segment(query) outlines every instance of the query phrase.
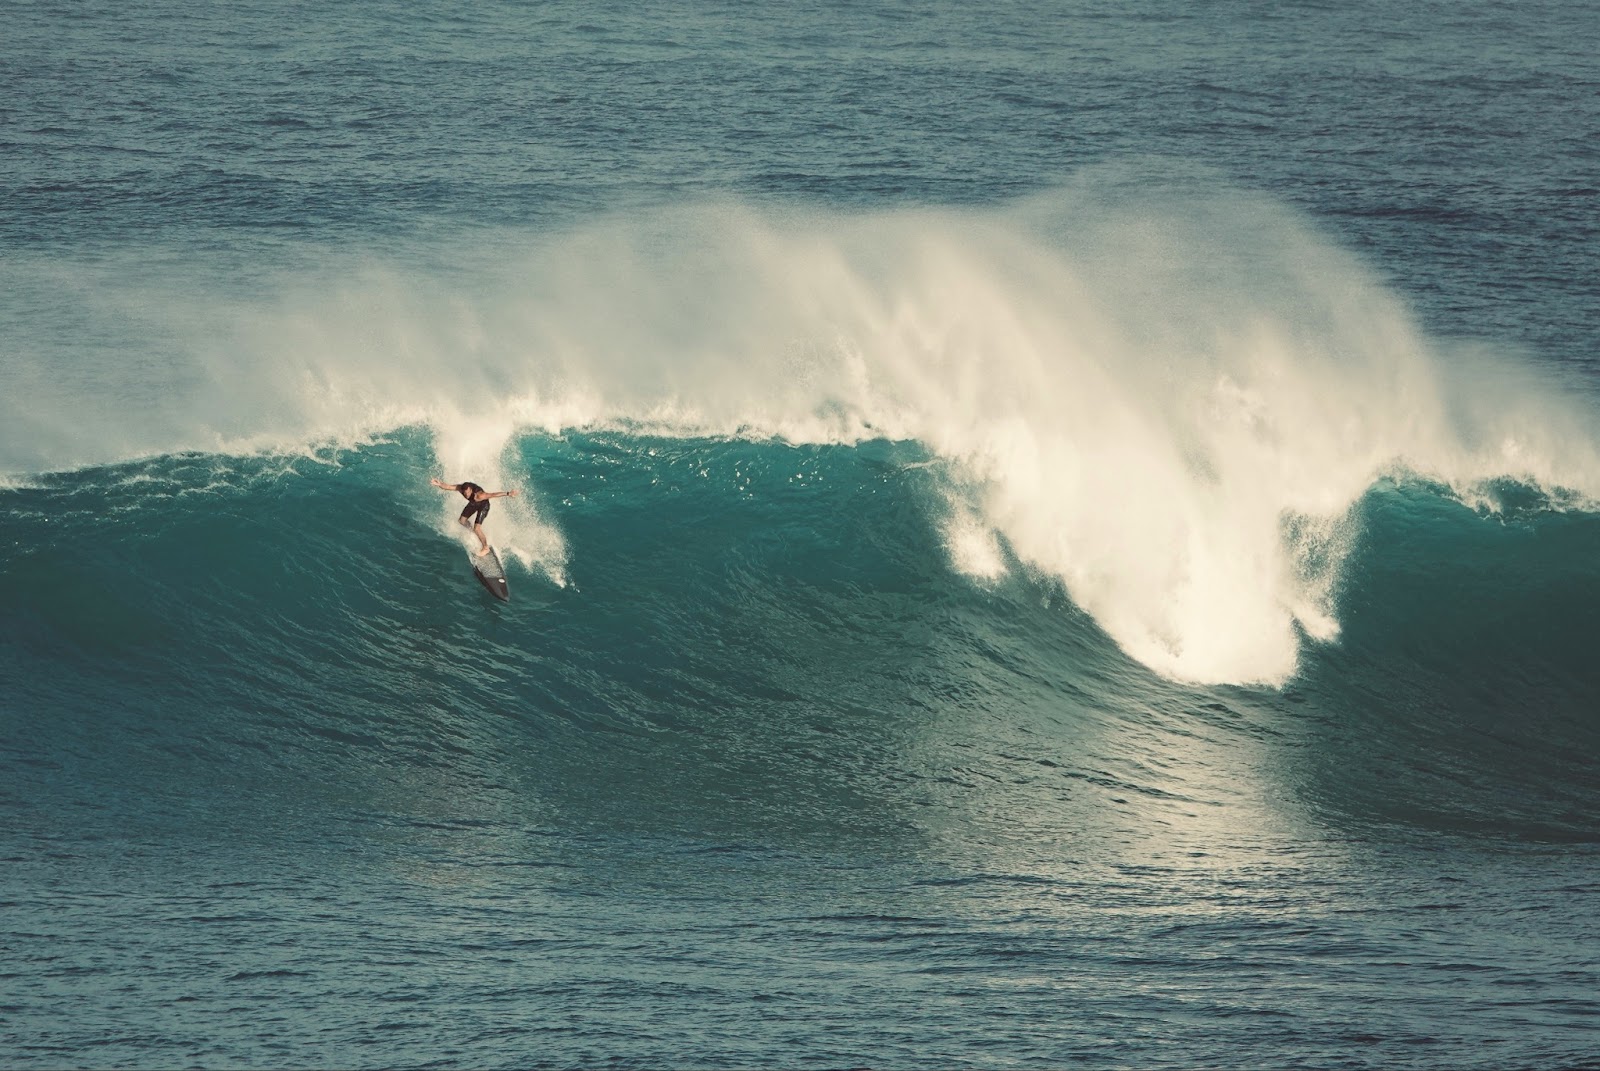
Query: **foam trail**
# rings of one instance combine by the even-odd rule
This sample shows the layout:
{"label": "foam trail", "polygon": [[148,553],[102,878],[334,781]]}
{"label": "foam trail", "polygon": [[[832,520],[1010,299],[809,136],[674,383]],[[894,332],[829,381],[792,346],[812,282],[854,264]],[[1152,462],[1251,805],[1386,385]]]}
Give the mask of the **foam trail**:
{"label": "foam trail", "polygon": [[1294,673],[1302,639],[1336,637],[1339,567],[1354,536],[1351,509],[1376,478],[1404,468],[1462,489],[1505,476],[1595,499],[1600,481],[1593,417],[1512,374],[1485,392],[1415,327],[1405,309],[1353,260],[1271,203],[1230,193],[1129,194],[1089,182],[1001,210],[780,218],[718,204],[599,224],[568,236],[430,252],[464,267],[448,275],[357,263],[279,288],[277,300],[211,313],[206,338],[231,321],[228,345],[192,344],[210,373],[192,438],[258,446],[373,433],[405,423],[432,427],[444,477],[526,489],[527,499],[497,500],[490,527],[524,565],[563,579],[566,550],[512,449],[518,430],[613,426],[678,435],[742,435],[811,443],[885,438],[919,441],[949,466],[946,538],[953,566],[989,582],[1010,557],[1060,582],[1126,651],[1163,675],[1205,682],[1281,682]]}
{"label": "foam trail", "polygon": [[[524,568],[539,571],[560,587],[566,584],[567,545],[559,530],[540,514],[535,503],[535,491],[520,477],[508,471],[505,456],[518,426],[505,411],[481,419],[452,410],[435,414],[435,452],[445,473],[443,479],[454,483],[469,479],[492,491],[518,489],[519,496],[494,499],[484,531],[503,556],[517,560]],[[439,531],[461,540],[470,553],[477,553],[477,539],[456,520],[464,503],[459,495],[448,495]]]}

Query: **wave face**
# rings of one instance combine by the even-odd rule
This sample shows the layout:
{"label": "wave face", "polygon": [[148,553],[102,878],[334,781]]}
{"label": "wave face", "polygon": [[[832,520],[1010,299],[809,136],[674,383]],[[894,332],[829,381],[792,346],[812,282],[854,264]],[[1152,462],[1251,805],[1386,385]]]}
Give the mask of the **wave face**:
{"label": "wave face", "polygon": [[[1591,791],[1600,742],[1593,716],[1600,682],[1589,644],[1600,621],[1599,516],[1562,507],[1526,485],[1499,484],[1496,512],[1416,479],[1374,485],[1344,515],[1350,530],[1330,608],[1341,624],[1337,639],[1308,640],[1298,673],[1284,688],[1174,682],[1133,659],[1056,578],[1029,567],[1003,540],[977,571],[951,526],[951,470],[914,442],[805,445],[596,432],[515,437],[505,467],[534,475],[531,511],[561,530],[560,559],[512,568],[513,604],[493,605],[472,580],[466,546],[450,521],[457,505],[419,481],[435,450],[429,432],[412,428],[383,441],[306,458],[179,455],[52,476],[4,493],[3,620],[15,748],[70,751],[110,732],[154,759],[233,778],[339,779],[354,762],[494,777],[507,760],[569,812],[579,796],[595,827],[781,823],[812,838],[906,805],[851,748],[889,749],[950,717],[980,717],[1006,726],[974,761],[981,768],[1056,732],[1086,749],[1072,758],[1131,794],[1223,804],[1235,795],[1236,756],[1212,771],[1175,758],[1195,731],[1269,747],[1276,789],[1346,825],[1495,832],[1531,841],[1593,840],[1600,814]],[[493,536],[520,530],[497,501],[487,526]],[[85,783],[119,782],[123,755]],[[814,781],[795,780],[798,748]]]}

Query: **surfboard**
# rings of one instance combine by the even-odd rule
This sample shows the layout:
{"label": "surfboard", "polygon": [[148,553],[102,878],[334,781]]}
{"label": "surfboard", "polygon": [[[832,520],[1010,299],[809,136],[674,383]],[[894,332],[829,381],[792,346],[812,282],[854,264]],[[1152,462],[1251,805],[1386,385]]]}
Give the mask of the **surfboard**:
{"label": "surfboard", "polygon": [[509,592],[505,572],[496,552],[492,547],[486,555],[472,554],[473,571],[478,579],[486,589],[498,599],[509,602]]}

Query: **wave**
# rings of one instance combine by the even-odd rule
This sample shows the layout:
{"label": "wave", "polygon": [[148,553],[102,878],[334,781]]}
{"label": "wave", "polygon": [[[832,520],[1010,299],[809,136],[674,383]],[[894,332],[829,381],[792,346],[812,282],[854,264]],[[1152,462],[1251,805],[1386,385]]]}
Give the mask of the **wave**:
{"label": "wave", "polygon": [[208,798],[266,784],[260,796],[337,794],[342,784],[398,799],[513,794],[520,810],[547,808],[597,828],[781,828],[804,838],[893,833],[993,793],[1021,794],[994,813],[1071,815],[1091,831],[1117,815],[1150,828],[1193,828],[1197,815],[1247,812],[1261,798],[1345,822],[1591,840],[1599,817],[1590,790],[1600,757],[1600,678],[1588,646],[1600,623],[1600,518],[1524,485],[1500,484],[1494,509],[1417,478],[1380,481],[1352,508],[1340,582],[1329,592],[1341,635],[1308,645],[1296,675],[1280,687],[1194,684],[1169,680],[1137,661],[1049,575],[1031,568],[1002,542],[999,575],[959,573],[945,513],[950,467],[916,443],[873,440],[847,446],[575,432],[514,438],[506,467],[533,475],[534,509],[564,533],[563,573],[512,565],[513,603],[502,607],[477,587],[449,505],[421,479],[438,449],[428,428],[413,428],[359,447],[303,456],[178,455],[36,478],[30,487],[0,492],[0,633],[9,688],[5,746],[15,765],[67,769],[39,792],[195,792]]}
{"label": "wave", "polygon": [[[292,451],[317,442],[346,446],[416,425],[431,431],[430,473],[505,487],[539,477],[516,466],[519,434],[608,429],[680,440],[716,436],[804,445],[913,442],[940,466],[942,541],[956,570],[989,583],[1013,568],[1054,580],[1132,658],[1174,681],[1284,685],[1298,671],[1305,646],[1339,636],[1336,596],[1357,530],[1353,510],[1379,480],[1416,475],[1469,497],[1504,479],[1585,505],[1600,493],[1594,417],[1507,363],[1427,339],[1371,273],[1278,205],[1232,191],[1128,189],[1092,176],[1052,194],[995,210],[843,214],[706,205],[608,221],[562,237],[488,236],[357,260],[299,250],[294,269],[249,298],[183,273],[132,285],[114,259],[95,276],[103,312],[83,312],[119,351],[64,384],[46,367],[49,345],[26,346],[7,407],[6,467],[27,472],[144,453]],[[497,506],[502,540],[525,565],[563,581],[569,549],[565,532],[532,504]],[[103,326],[132,307],[145,329]]]}

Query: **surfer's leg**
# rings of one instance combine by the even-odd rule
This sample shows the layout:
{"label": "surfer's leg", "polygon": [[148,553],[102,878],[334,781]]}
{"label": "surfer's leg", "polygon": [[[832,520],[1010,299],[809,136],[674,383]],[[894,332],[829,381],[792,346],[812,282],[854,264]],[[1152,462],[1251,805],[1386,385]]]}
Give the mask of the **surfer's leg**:
{"label": "surfer's leg", "polygon": [[481,547],[478,553],[481,557],[489,552],[489,544],[480,524],[473,525],[473,531],[480,541]]}

